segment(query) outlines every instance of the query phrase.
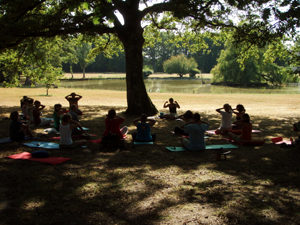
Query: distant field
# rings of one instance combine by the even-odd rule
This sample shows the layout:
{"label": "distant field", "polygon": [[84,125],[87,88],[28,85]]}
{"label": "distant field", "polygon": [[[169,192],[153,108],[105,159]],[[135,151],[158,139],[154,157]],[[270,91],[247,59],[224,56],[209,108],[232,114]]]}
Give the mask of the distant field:
{"label": "distant field", "polygon": [[[290,116],[299,117],[300,113],[300,101],[299,94],[230,94],[193,94],[171,93],[149,93],[149,95],[159,111],[165,111],[162,106],[165,101],[171,97],[178,101],[181,107],[180,111],[182,112],[189,109],[203,113],[211,113],[215,114],[215,109],[221,107],[224,103],[228,103],[234,106],[240,103],[245,105],[247,112],[252,115],[278,117],[283,117]],[[63,88],[49,89],[49,96],[45,96],[46,90],[45,88],[0,88],[0,94],[2,98],[0,104],[2,106],[18,106],[20,98],[24,95],[26,95],[39,100],[47,106],[52,106],[58,102],[67,107],[68,103],[64,97],[74,91],[73,89]],[[125,107],[126,107],[126,92],[122,91],[99,90],[83,89],[76,89],[75,91],[84,97],[80,100],[80,105],[91,106]]]}
{"label": "distant field", "polygon": [[[125,73],[86,73],[85,77],[88,78],[125,78]],[[157,73],[150,75],[149,78],[173,78],[180,77],[176,74],[170,74],[160,73]],[[212,74],[204,73],[202,74],[197,74],[196,77],[201,78],[201,77],[205,79],[210,79],[212,78]],[[73,75],[75,79],[79,79],[83,77],[82,73],[74,73]],[[65,73],[63,77],[67,79],[72,77],[70,73]],[[183,76],[186,77],[188,77],[188,75]]]}

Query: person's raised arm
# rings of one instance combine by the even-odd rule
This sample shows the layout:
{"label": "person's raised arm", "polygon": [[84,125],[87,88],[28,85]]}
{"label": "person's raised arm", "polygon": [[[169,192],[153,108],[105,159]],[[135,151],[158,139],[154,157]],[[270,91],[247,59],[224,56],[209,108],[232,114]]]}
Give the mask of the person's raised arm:
{"label": "person's raised arm", "polygon": [[44,109],[45,107],[45,105],[40,105],[39,111],[40,109],[40,111]]}
{"label": "person's raised arm", "polygon": [[222,109],[225,109],[223,107],[221,108],[216,109],[217,112],[220,113]]}
{"label": "person's raised arm", "polygon": [[79,100],[83,97],[81,95],[77,94],[76,93],[77,100]]}
{"label": "person's raised arm", "polygon": [[180,108],[180,106],[177,101],[173,102],[175,103],[177,108]]}
{"label": "person's raised arm", "polygon": [[166,101],[163,106],[165,108],[167,108],[169,106],[168,101]]}
{"label": "person's raised arm", "polygon": [[66,96],[65,95],[65,99],[69,100],[69,99],[71,96],[71,94],[70,94]]}
{"label": "person's raised arm", "polygon": [[240,113],[236,110],[238,109],[232,109],[232,111],[234,114],[238,114]]}

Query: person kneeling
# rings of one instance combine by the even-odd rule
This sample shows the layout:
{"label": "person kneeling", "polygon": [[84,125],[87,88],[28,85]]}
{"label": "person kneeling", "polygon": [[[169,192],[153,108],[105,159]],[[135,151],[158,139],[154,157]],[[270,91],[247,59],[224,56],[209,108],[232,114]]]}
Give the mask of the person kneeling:
{"label": "person kneeling", "polygon": [[136,142],[154,142],[156,137],[155,133],[151,135],[151,127],[157,122],[153,119],[147,119],[147,115],[146,114],[142,114],[140,118],[135,119],[133,122],[134,124],[137,128],[137,132],[134,132],[132,135],[133,141]]}
{"label": "person kneeling", "polygon": [[209,125],[205,122],[200,120],[200,115],[199,113],[195,113],[193,117],[193,121],[190,123],[185,125],[184,128],[185,133],[187,133],[189,137],[187,138],[183,138],[182,141],[184,147],[188,150],[195,151],[204,150],[205,148],[205,143],[204,136],[205,132],[208,128]]}

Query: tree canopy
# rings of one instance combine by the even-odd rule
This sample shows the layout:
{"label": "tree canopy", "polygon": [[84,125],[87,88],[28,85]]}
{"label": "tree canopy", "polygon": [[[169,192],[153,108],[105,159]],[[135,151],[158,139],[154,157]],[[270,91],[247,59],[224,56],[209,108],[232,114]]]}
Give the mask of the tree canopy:
{"label": "tree canopy", "polygon": [[[143,65],[142,48],[145,40],[143,36],[144,29],[142,24],[152,24],[159,28],[178,29],[178,23],[191,26],[192,30],[199,32],[208,29],[233,29],[234,33],[233,37],[237,40],[263,45],[269,40],[287,33],[294,33],[299,25],[299,0],[226,0],[222,1],[216,0],[163,0],[159,1],[145,0],[39,0],[2,0],[0,7],[0,49],[12,47],[31,37],[50,37],[58,35],[63,35],[83,33],[93,35],[111,34],[117,36],[124,48],[126,60],[126,74],[128,113],[135,114],[145,113],[152,114],[158,112],[148,96],[144,85],[142,71]],[[234,21],[239,17],[241,22]]]}

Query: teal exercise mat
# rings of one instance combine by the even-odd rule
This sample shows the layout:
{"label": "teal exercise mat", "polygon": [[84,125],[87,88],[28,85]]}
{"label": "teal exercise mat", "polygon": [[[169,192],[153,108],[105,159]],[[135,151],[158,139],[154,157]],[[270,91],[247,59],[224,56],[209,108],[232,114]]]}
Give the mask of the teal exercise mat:
{"label": "teal exercise mat", "polygon": [[30,142],[27,142],[22,144],[28,147],[38,148],[53,149],[59,149],[59,144],[51,142],[44,142],[34,141]]}
{"label": "teal exercise mat", "polygon": [[135,145],[151,145],[155,143],[151,141],[149,142],[136,142],[136,141],[132,143]]}
{"label": "teal exercise mat", "polygon": [[225,149],[237,149],[238,147],[238,146],[231,144],[221,144],[219,145],[206,145],[206,148],[204,149],[208,150],[212,150]]}
{"label": "teal exercise mat", "polygon": [[177,147],[179,146],[170,146],[166,147],[166,149],[173,152],[178,152],[185,151],[187,150],[183,147],[179,147],[181,146]]}
{"label": "teal exercise mat", "polygon": [[[223,144],[219,145],[206,145],[205,151],[206,150],[210,150],[227,149],[237,149],[238,147],[238,146],[231,144]],[[185,151],[187,150],[183,147],[177,146],[178,147],[174,146],[169,146],[165,148],[170,151],[177,152]],[[201,151],[200,149],[199,151]]]}
{"label": "teal exercise mat", "polygon": [[[88,131],[89,129],[90,128],[82,127],[83,132],[84,131]],[[81,130],[79,129],[81,128],[77,127],[78,130]]]}

